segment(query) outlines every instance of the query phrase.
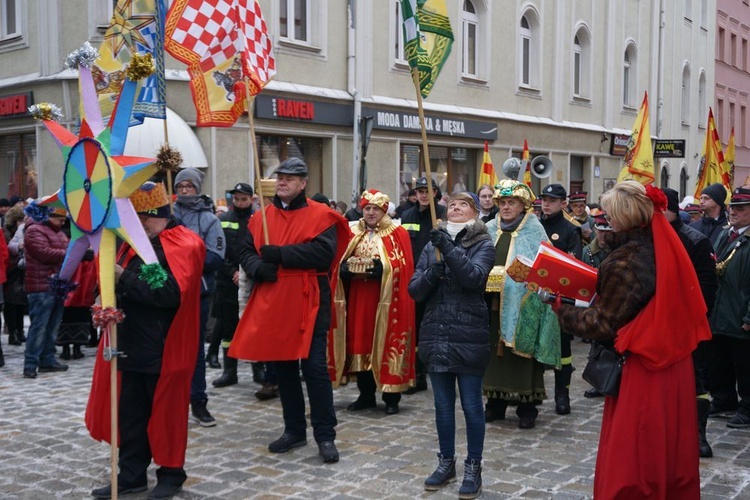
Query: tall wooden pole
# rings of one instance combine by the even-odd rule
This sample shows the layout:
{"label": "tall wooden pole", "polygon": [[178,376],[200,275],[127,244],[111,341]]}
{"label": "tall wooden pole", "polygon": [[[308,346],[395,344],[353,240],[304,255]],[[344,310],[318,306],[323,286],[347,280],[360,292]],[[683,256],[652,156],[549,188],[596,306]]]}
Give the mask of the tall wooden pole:
{"label": "tall wooden pole", "polygon": [[254,128],[253,108],[252,106],[255,98],[251,97],[250,90],[249,79],[245,77],[246,99],[247,102],[246,107],[248,114],[249,130],[250,138],[253,149],[253,158],[256,178],[258,181],[258,195],[261,213],[264,239],[266,245],[270,244],[265,209],[265,205],[263,197],[261,182],[262,177],[261,174]]}
{"label": "tall wooden pole", "polygon": [[111,433],[110,438],[111,448],[111,455],[110,459],[111,465],[111,498],[117,500],[118,496],[118,457],[119,453],[118,442],[119,427],[118,416],[118,359],[116,354],[117,338],[117,327],[116,323],[112,323],[109,327],[109,338],[111,351],[113,355],[110,361],[110,410],[111,416],[110,427]]}

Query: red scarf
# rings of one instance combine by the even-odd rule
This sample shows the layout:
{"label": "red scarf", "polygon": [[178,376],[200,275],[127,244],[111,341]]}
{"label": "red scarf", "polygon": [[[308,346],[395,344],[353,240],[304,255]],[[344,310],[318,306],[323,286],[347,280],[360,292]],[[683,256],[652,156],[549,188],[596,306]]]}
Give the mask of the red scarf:
{"label": "red scarf", "polygon": [[[654,213],[651,224],[654,243],[656,278],[655,294],[643,310],[631,321],[618,331],[615,346],[619,352],[629,351],[642,357],[644,365],[651,370],[663,369],[683,359],[694,351],[699,342],[712,338],[706,314],[707,310],[696,274],[691,272],[693,265],[677,234],[663,215],[660,198],[656,197]],[[653,188],[647,190],[654,201]]]}
{"label": "red scarf", "polygon": [[[159,236],[169,267],[179,286],[180,292],[180,305],[170,326],[165,343],[161,370],[157,384],[148,428],[149,444],[154,461],[162,467],[183,467],[187,442],[188,411],[190,399],[190,388],[198,348],[200,313],[200,289],[201,271],[205,258],[205,246],[197,235],[183,226],[177,226],[161,232]],[[98,441],[110,442],[110,364],[102,359],[103,342],[100,342],[94,369],[91,391],[85,417],[86,424],[91,436]],[[118,383],[121,376],[118,372]]]}

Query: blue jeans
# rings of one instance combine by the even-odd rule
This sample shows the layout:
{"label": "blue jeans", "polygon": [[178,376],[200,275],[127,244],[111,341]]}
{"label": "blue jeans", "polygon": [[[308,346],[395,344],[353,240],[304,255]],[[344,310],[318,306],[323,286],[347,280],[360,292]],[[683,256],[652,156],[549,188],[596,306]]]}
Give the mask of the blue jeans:
{"label": "blue jeans", "polygon": [[211,299],[211,295],[201,296],[200,303],[200,331],[197,357],[194,374],[191,383],[191,402],[207,402],[208,398],[206,391],[207,384],[205,375],[206,371],[205,360],[205,346],[206,328],[208,317],[209,302]]}
{"label": "blue jeans", "polygon": [[50,366],[56,364],[55,353],[55,343],[64,308],[64,302],[49,292],[33,292],[27,294],[29,308],[30,324],[27,334],[27,341],[25,349],[24,370],[35,370],[41,366]]}
{"label": "blue jeans", "polygon": [[467,443],[468,459],[481,460],[485,433],[485,420],[482,396],[482,376],[443,372],[429,372],[434,396],[435,417],[440,449],[440,453],[447,458],[455,457],[455,416],[456,382],[458,382],[461,404],[466,422]]}

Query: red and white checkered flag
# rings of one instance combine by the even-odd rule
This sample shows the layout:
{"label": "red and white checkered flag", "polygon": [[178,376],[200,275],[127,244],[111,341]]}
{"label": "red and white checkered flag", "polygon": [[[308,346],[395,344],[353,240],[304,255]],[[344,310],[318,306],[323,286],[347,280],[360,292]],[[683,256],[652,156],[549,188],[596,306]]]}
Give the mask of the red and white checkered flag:
{"label": "red and white checkered flag", "polygon": [[[212,100],[211,94],[216,91],[215,87],[226,93],[225,100],[239,106],[244,98],[244,77],[249,79],[250,95],[256,95],[276,73],[271,40],[258,2],[243,0],[174,0],[167,16],[165,32],[165,49],[177,59],[187,64],[192,77],[191,83],[199,114],[199,124],[209,124],[201,122],[201,108],[208,109],[213,107],[208,103],[201,103],[198,99]],[[195,80],[202,79],[202,83]]]}

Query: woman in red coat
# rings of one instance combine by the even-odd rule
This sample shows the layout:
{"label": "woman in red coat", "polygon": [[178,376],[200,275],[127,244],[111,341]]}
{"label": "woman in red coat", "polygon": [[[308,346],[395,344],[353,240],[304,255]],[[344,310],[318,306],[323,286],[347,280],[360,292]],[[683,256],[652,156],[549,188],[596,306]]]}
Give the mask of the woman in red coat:
{"label": "woman in red coat", "polygon": [[623,368],[619,396],[606,396],[594,482],[594,497],[598,499],[699,499],[700,489],[694,379],[691,353],[700,341],[710,338],[705,306],[693,267],[676,233],[672,231],[662,212],[666,207],[666,198],[661,190],[626,180],[618,184],[601,198],[614,232],[611,252],[599,267],[596,300],[590,308],[578,308],[556,302],[561,328],[583,338],[598,340],[615,340],[616,351],[629,354]]}

